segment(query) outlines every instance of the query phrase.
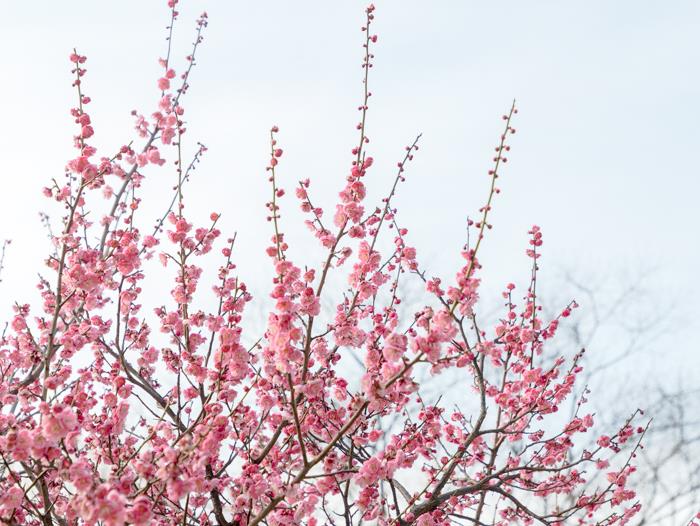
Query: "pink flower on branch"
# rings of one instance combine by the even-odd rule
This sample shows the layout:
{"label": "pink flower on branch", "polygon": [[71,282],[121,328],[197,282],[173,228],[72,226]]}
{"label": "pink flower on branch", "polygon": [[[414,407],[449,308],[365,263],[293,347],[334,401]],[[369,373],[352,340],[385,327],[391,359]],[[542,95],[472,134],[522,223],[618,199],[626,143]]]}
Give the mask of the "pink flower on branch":
{"label": "pink flower on branch", "polygon": [[[452,245],[463,261],[450,281],[426,275],[394,200],[418,148],[419,135],[404,149],[381,202],[373,203],[367,186],[383,184],[369,150],[369,83],[377,39],[373,4],[365,9],[361,97],[356,139],[334,204],[317,204],[309,179],[293,185],[308,227],[323,253],[320,261],[302,261],[284,211],[288,184],[279,127],[271,127],[267,162],[269,241],[261,266],[271,279],[263,334],[252,333],[244,322],[253,295],[237,272],[235,235],[222,243],[218,211],[201,221],[186,214],[185,188],[207,147],[199,145],[190,161],[184,157],[187,134],[183,101],[208,19],[205,13],[197,20],[195,41],[180,70],[172,53],[177,1],[171,0],[166,54],[161,58],[152,111],[134,112],[136,137],[105,156],[89,143],[96,132],[86,108],[91,100],[83,93],[86,57],[71,53],[77,104],[71,112],[76,128],[64,182],[54,181],[43,193],[65,206],[61,230],[53,234],[47,277],[40,280],[41,305],[16,305],[11,325],[0,341],[0,398],[1,522],[17,525],[197,526],[316,525],[341,517],[345,524],[371,522],[387,526],[447,525],[463,519],[476,524],[622,525],[629,522],[641,507],[630,484],[635,472],[634,458],[646,429],[635,422],[640,413],[603,435],[580,399],[572,419],[551,418],[571,398],[581,370],[579,354],[548,357],[544,349],[578,304],[571,302],[554,319],[544,320],[536,291],[544,236],[537,225],[529,230],[530,281],[519,306],[514,283],[504,287],[505,310],[491,329],[483,325],[479,310],[481,246],[486,242],[499,179],[511,147],[516,105],[508,110],[488,175],[490,186],[477,220],[468,220],[468,242]],[[152,205],[141,200],[140,184],[157,169],[172,191],[155,225],[143,225],[141,213]],[[155,308],[145,309],[143,295],[156,282],[147,261],[157,255],[172,283]],[[425,378],[457,370],[460,382],[440,400],[425,398]],[[422,280],[427,293],[407,315],[406,281]],[[593,432],[598,441],[587,451],[577,441]],[[469,407],[454,407],[451,399],[461,396]]]}

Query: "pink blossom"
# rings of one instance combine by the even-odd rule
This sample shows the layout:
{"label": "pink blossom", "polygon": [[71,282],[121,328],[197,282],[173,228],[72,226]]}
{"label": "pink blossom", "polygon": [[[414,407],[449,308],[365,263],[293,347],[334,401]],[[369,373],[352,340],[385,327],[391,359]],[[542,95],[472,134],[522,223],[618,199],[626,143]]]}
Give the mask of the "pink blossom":
{"label": "pink blossom", "polygon": [[75,414],[70,408],[58,404],[53,406],[50,412],[44,416],[42,426],[42,432],[50,441],[57,442],[67,436],[65,435],[77,428],[77,418]]}

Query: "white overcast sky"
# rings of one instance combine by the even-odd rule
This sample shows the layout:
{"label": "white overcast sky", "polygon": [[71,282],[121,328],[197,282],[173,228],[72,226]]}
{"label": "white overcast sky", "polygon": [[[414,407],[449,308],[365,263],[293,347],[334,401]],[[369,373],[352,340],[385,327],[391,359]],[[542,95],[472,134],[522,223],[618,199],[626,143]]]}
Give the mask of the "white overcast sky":
{"label": "white overcast sky", "polygon": [[[372,96],[369,117],[370,154],[378,161],[369,176],[375,202],[387,189],[403,147],[422,131],[421,148],[396,201],[402,222],[431,273],[450,278],[457,264],[467,214],[474,216],[486,197],[490,159],[502,125],[500,117],[515,96],[519,107],[510,161],[504,170],[492,218],[495,226],[482,251],[489,291],[527,278],[526,233],[531,224],[541,224],[545,238],[542,281],[566,268],[596,279],[622,279],[655,267],[645,286],[654,291],[661,311],[674,304],[680,315],[678,329],[659,352],[676,364],[697,353],[697,307],[700,209],[697,205],[700,73],[700,3],[695,1],[419,1],[378,0],[375,30],[379,35],[371,84]],[[204,220],[212,210],[222,211],[224,230],[239,232],[240,272],[254,284],[261,284],[268,262],[262,252],[270,233],[263,205],[269,193],[264,174],[269,126],[278,124],[284,155],[280,173],[289,186],[305,176],[315,180],[315,200],[329,208],[348,168],[361,89],[361,32],[364,3],[353,1],[187,1],[183,3],[174,43],[174,57],[188,55],[196,14],[207,9],[210,23],[186,101],[189,141],[203,141],[210,149],[188,190],[193,215]],[[70,155],[73,126],[68,111],[75,101],[67,57],[73,46],[88,57],[85,92],[95,100],[90,109],[96,131],[95,142],[105,156],[132,138],[131,110],[150,111],[157,98],[158,57],[165,52],[166,1],[45,1],[1,2],[0,7],[0,117],[1,192],[0,197],[0,237],[13,239],[0,289],[4,319],[10,302],[35,300],[34,281],[48,247],[37,213],[48,206],[39,189],[52,177],[60,177]],[[302,264],[312,242],[300,223],[292,194],[283,203],[287,232],[296,246],[295,257]],[[172,171],[149,171],[150,195],[161,200],[173,182]]]}

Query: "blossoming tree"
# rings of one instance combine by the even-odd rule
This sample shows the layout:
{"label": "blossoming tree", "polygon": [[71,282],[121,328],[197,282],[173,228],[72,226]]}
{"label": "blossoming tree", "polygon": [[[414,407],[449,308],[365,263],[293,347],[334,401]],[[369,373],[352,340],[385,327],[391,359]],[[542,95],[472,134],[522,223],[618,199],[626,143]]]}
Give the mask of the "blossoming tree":
{"label": "blossoming tree", "polygon": [[[363,93],[359,109],[358,138],[331,218],[312,198],[308,179],[294,187],[308,226],[326,254],[319,264],[305,266],[290,259],[279,210],[285,194],[277,127],[271,127],[268,164],[270,241],[268,253],[272,301],[263,335],[244,334],[242,321],[252,293],[235,274],[233,238],[221,243],[217,212],[206,226],[195,227],[184,214],[183,186],[205,149],[201,144],[190,163],[183,161],[184,117],[183,100],[208,18],[198,19],[196,40],[184,68],[177,75],[169,46],[158,82],[158,107],[148,115],[135,114],[137,138],[102,157],[91,144],[90,98],[84,93],[85,56],[71,53],[77,102],[71,113],[76,122],[75,155],[67,163],[65,179],[45,188],[45,195],[65,207],[61,231],[52,236],[53,252],[47,260],[51,278],[39,281],[43,303],[36,311],[21,303],[0,343],[0,522],[10,525],[189,525],[378,524],[387,525],[626,524],[641,506],[627,485],[644,428],[629,419],[614,434],[599,434],[594,448],[577,447],[579,437],[593,432],[593,418],[581,398],[573,419],[557,419],[557,408],[570,396],[579,371],[578,353],[545,365],[542,350],[577,305],[572,301],[555,319],[543,320],[535,289],[543,235],[536,225],[529,230],[530,285],[519,295],[511,283],[504,289],[501,321],[486,330],[477,316],[480,265],[477,257],[490,225],[489,216],[514,129],[515,105],[507,112],[494,154],[487,199],[461,252],[464,262],[449,283],[427,276],[391,202],[418,148],[418,138],[406,148],[388,193],[379,206],[367,206],[365,182],[373,170],[367,135],[369,78],[377,36],[372,32],[375,8],[369,5],[364,26]],[[147,165],[163,166],[174,157],[175,188],[171,206],[153,230],[140,228],[137,213],[148,205],[136,197]],[[447,369],[459,369],[471,403],[468,410],[422,399],[416,372],[427,369],[437,378]],[[147,313],[141,295],[151,286],[143,263],[155,256],[176,275],[167,305]],[[403,281],[409,277],[425,282],[424,306],[407,319],[399,315]],[[363,362],[361,378],[352,378],[344,364],[350,351],[358,352]],[[219,269],[201,267],[202,256],[216,249],[222,255]],[[219,284],[210,291],[197,286],[204,272],[215,272]],[[329,274],[345,274],[348,286],[339,293],[328,285]],[[175,0],[170,0],[169,44],[178,15]],[[330,318],[321,313],[321,297],[337,305]],[[591,484],[591,473],[605,472],[605,483]],[[631,453],[619,454],[624,443],[632,443]],[[394,241],[382,252],[381,236]],[[197,308],[195,296],[211,309]]]}

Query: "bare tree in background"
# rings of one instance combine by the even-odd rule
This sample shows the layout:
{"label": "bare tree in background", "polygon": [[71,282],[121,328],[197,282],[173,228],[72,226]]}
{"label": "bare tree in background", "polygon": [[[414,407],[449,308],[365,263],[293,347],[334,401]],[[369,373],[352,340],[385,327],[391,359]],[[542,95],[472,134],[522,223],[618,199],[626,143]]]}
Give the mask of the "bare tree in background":
{"label": "bare tree in background", "polygon": [[[633,521],[638,526],[675,526],[687,523],[700,508],[700,391],[696,385],[684,385],[680,361],[675,374],[659,376],[656,372],[669,355],[664,337],[677,332],[681,322],[676,318],[671,300],[665,300],[647,286],[657,271],[652,269],[626,276],[619,273],[612,279],[584,279],[575,271],[564,271],[558,293],[545,296],[544,311],[555,312],[562,298],[574,297],[584,308],[580,309],[562,332],[562,338],[549,350],[553,353],[565,346],[586,350],[582,386],[589,386],[596,393],[597,417],[608,425],[627,408],[624,401],[643,401],[645,413],[654,419],[639,455],[637,492],[644,507]],[[573,404],[569,411],[576,411]]]}

